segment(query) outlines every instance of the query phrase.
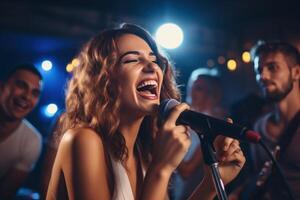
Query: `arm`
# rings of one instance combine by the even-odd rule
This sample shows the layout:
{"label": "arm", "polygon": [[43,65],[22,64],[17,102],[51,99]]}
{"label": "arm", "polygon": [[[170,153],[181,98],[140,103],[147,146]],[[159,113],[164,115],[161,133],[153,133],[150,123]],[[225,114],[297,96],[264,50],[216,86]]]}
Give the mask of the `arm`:
{"label": "arm", "polygon": [[28,172],[13,168],[15,169],[11,169],[1,180],[0,185],[0,199],[13,199],[18,189],[19,189],[26,178],[28,174]]}
{"label": "arm", "polygon": [[144,181],[141,199],[146,200],[160,200],[164,199],[167,195],[167,191],[169,180],[173,171],[174,171],[182,160],[188,149],[190,145],[190,140],[188,132],[188,128],[182,125],[176,125],[176,120],[181,112],[189,107],[185,104],[180,104],[173,109],[170,115],[161,128],[155,139],[154,150],[152,157],[152,161],[149,167]]}
{"label": "arm", "polygon": [[[216,150],[217,158],[219,161],[219,171],[224,184],[225,185],[234,179],[238,174],[242,168],[245,162],[245,158],[241,150],[239,145],[239,141],[234,139],[222,136],[218,136],[214,142],[214,146]],[[216,194],[212,177],[210,172],[206,165],[206,171],[204,179],[202,182],[190,197],[190,200],[199,199],[199,198],[204,199],[213,199]]]}
{"label": "arm", "polygon": [[203,164],[203,158],[201,149],[199,145],[196,148],[196,149],[190,159],[186,161],[184,160],[181,162],[177,169],[181,176],[186,179],[187,178],[198,168]]}
{"label": "arm", "polygon": [[108,171],[106,163],[103,144],[101,138],[93,131],[89,129],[81,129],[74,131],[74,133],[68,133],[63,137],[62,144],[62,149],[66,151],[59,152],[57,153],[61,153],[62,161],[62,169],[65,177],[68,190],[68,194],[70,199],[87,199],[92,200],[107,199],[111,199],[110,194],[108,182]]}

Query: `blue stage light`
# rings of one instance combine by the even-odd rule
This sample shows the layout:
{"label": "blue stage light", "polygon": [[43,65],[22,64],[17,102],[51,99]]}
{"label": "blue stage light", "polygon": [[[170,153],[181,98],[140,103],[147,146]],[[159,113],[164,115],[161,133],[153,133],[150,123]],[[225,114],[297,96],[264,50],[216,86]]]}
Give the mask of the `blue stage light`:
{"label": "blue stage light", "polygon": [[53,103],[51,103],[46,106],[45,113],[44,113],[47,117],[51,117],[54,116],[58,109],[57,105]]}
{"label": "blue stage light", "polygon": [[44,71],[48,71],[52,69],[52,65],[53,66],[51,61],[49,60],[44,60],[42,63],[42,68]]}

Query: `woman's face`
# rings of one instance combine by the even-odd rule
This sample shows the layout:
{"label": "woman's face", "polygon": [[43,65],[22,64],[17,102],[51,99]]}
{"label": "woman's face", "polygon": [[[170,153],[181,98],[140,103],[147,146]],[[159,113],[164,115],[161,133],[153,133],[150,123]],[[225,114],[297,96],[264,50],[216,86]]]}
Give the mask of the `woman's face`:
{"label": "woman's face", "polygon": [[130,115],[135,114],[143,116],[152,112],[155,107],[160,103],[160,94],[163,77],[163,73],[160,67],[157,63],[157,59],[148,44],[141,38],[135,35],[131,34],[125,34],[117,39],[117,43],[119,51],[119,62],[120,64],[118,72],[119,81],[121,89],[121,113],[130,114]]}

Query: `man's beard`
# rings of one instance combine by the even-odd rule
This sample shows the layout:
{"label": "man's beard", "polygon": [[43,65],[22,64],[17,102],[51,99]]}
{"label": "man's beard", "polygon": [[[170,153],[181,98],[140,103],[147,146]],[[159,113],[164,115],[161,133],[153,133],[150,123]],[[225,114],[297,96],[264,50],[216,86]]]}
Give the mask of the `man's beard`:
{"label": "man's beard", "polygon": [[267,101],[271,103],[276,103],[280,101],[286,97],[291,91],[293,88],[293,83],[291,79],[291,77],[289,77],[289,79],[287,83],[283,89],[284,90],[277,90],[270,92],[264,91],[264,93],[266,100]]}

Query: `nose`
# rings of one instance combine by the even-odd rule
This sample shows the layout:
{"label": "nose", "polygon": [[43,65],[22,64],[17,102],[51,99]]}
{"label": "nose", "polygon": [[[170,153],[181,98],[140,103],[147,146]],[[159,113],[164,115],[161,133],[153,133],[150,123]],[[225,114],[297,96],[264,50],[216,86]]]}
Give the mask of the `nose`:
{"label": "nose", "polygon": [[270,75],[267,69],[268,68],[263,67],[261,71],[262,72],[257,73],[256,77],[258,81],[266,81],[270,79]]}
{"label": "nose", "polygon": [[33,97],[32,98],[32,93],[30,89],[28,88],[26,89],[24,89],[22,94],[22,98],[27,101],[30,101]]}
{"label": "nose", "polygon": [[143,71],[149,73],[150,73],[154,72],[157,66],[158,65],[149,60],[145,60],[144,63]]}

